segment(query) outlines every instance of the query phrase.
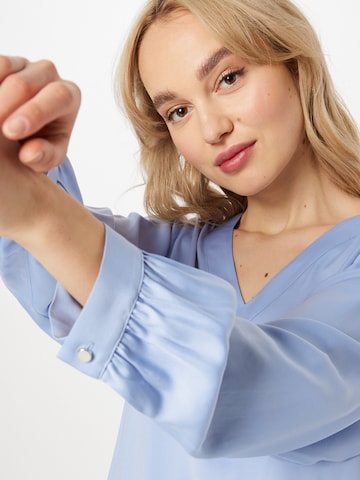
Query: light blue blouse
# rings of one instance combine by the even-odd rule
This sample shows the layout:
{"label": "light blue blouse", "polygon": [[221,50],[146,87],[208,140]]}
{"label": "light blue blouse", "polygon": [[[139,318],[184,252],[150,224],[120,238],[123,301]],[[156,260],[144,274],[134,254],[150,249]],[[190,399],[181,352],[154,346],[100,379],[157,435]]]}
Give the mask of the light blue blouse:
{"label": "light blue blouse", "polygon": [[[219,227],[181,225],[148,220],[134,214],[126,218],[114,216],[107,210],[95,210],[95,214],[106,223],[106,242],[101,270],[88,302],[82,309],[43,268],[18,245],[3,237],[0,242],[0,269],[4,281],[41,328],[61,344],[59,357],[86,374],[104,381],[122,396],[126,402],[109,480],[299,480],[359,480],[360,473],[360,216],[342,222],[319,238],[272,279],[258,295],[245,305],[238,287],[232,256],[232,232],[239,216]],[[69,161],[49,173],[52,179],[81,201],[81,197]]]}

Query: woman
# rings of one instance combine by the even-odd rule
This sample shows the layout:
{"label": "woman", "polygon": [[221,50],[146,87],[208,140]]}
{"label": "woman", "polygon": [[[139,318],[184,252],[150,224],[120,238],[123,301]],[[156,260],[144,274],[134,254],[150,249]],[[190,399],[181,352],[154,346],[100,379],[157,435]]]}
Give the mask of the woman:
{"label": "woman", "polygon": [[[49,170],[48,154],[57,153],[50,165],[58,163],[71,130],[78,96],[73,85],[61,82],[53,71],[45,82],[39,72],[45,67],[8,59],[2,74],[10,102],[3,126],[5,136],[23,145],[2,140],[1,219],[2,248],[1,267],[4,280],[38,323],[62,343],[59,357],[87,374],[105,381],[128,401],[109,479],[210,479],[225,478],[278,479],[358,478],[360,470],[360,383],[356,366],[360,360],[358,314],[360,305],[359,234],[360,220],[359,141],[356,127],[335,94],[316,38],[305,19],[288,0],[166,1],[149,2],[131,33],[119,71],[125,107],[138,135],[147,182],[146,205],[155,218],[146,220],[134,215],[125,220],[101,209],[91,214],[65,192],[81,199],[68,161],[50,171],[48,177],[38,172]],[[9,127],[20,109],[31,111],[33,92],[53,100],[51,113],[41,113],[41,124],[17,135]],[[11,83],[27,74],[32,88],[28,98],[17,99]],[[56,88],[72,93],[60,111]],[[32,136],[43,126],[44,149]],[[54,146],[54,130],[64,143]],[[17,156],[32,169],[16,161]]]}

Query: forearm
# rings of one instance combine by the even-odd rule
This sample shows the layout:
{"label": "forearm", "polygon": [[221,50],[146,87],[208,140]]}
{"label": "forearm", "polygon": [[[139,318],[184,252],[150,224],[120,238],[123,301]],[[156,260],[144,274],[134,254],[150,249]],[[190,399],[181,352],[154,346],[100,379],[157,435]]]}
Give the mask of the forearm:
{"label": "forearm", "polygon": [[34,179],[34,197],[30,209],[29,221],[25,222],[12,231],[10,237],[22,246],[39,261],[50,274],[82,305],[86,302],[98,274],[101,262],[104,242],[104,225],[90,213],[79,203],[44,175],[37,175]]}

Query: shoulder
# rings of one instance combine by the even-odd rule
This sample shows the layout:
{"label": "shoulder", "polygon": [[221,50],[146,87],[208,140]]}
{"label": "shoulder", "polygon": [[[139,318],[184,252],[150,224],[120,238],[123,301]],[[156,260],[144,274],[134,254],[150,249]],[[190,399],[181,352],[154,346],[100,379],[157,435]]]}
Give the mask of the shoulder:
{"label": "shoulder", "polygon": [[122,217],[118,216],[114,217],[114,226],[115,230],[141,249],[149,253],[161,255],[192,266],[197,266],[197,258],[199,250],[203,250],[208,238],[220,235],[224,235],[230,229],[232,230],[238,220],[238,216],[220,225],[210,224],[175,222],[171,222],[145,217],[135,213],[131,213],[128,217]]}

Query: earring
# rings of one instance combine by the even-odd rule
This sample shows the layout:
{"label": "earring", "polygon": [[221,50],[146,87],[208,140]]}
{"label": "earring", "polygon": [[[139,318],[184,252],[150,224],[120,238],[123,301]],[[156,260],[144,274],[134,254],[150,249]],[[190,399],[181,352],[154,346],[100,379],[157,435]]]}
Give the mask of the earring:
{"label": "earring", "polygon": [[179,154],[179,161],[182,168],[184,167],[186,160],[183,154]]}

